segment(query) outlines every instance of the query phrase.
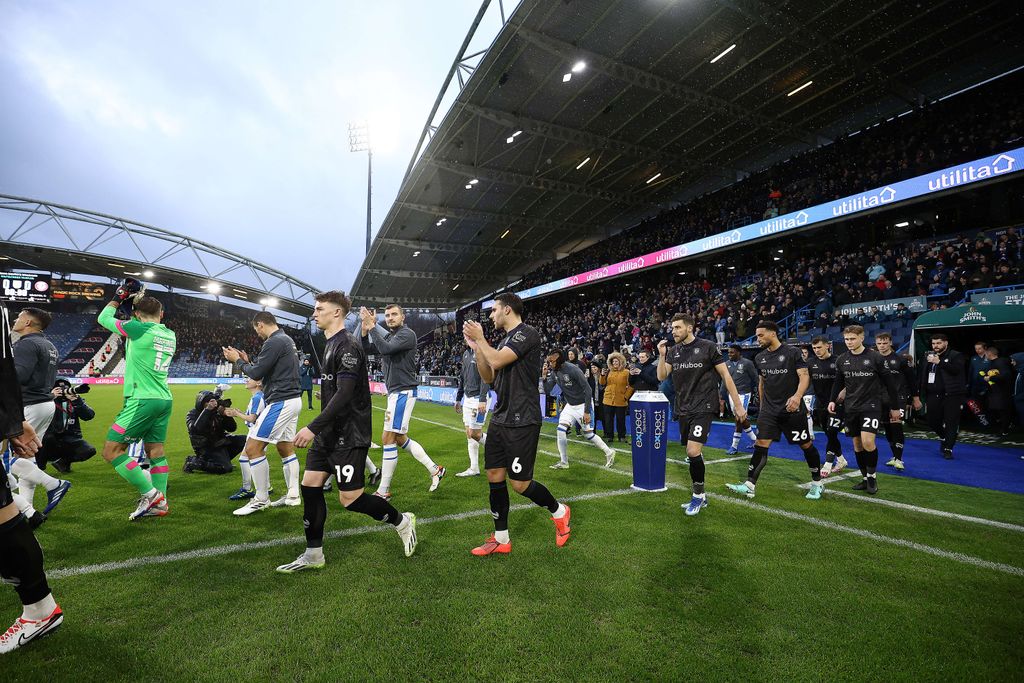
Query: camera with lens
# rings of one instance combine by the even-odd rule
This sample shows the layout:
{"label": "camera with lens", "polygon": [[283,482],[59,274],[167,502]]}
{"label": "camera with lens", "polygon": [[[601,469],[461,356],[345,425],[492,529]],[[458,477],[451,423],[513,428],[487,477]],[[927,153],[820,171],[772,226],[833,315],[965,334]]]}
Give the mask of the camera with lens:
{"label": "camera with lens", "polygon": [[64,395],[70,399],[73,399],[76,395],[88,393],[91,389],[90,384],[72,384],[68,379],[57,379],[53,388],[62,388]]}

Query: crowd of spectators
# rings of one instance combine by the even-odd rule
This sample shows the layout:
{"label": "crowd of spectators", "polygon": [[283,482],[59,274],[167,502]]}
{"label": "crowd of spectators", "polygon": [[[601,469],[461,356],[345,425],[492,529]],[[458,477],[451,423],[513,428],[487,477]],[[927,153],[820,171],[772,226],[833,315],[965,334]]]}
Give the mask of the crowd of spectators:
{"label": "crowd of spectators", "polygon": [[922,108],[804,153],[736,183],[648,219],[633,228],[529,273],[516,289],[523,289],[772,217],[1020,146],[1024,136],[1024,75],[1015,74],[963,94]]}
{"label": "crowd of spectators", "polygon": [[[248,321],[229,319],[208,319],[178,314],[166,318],[165,323],[175,332],[177,340],[177,352],[174,360],[192,362],[218,363],[223,361],[222,347],[230,345],[247,352],[252,356],[259,352],[263,342],[256,334]],[[309,343],[305,330],[282,325],[281,329],[295,340],[297,348],[301,349]]]}
{"label": "crowd of spectators", "polygon": [[[942,308],[960,301],[967,290],[1001,285],[1024,284],[1024,238],[1017,228],[1009,228],[994,235],[960,236],[870,247],[863,245],[842,254],[792,246],[784,257],[763,255],[772,265],[759,272],[717,271],[713,276],[691,278],[655,273],[645,278],[570,291],[565,294],[528,302],[526,322],[538,328],[546,345],[579,349],[582,354],[607,358],[612,352],[625,350],[633,355],[643,350],[653,353],[658,339],[668,336],[668,321],[675,312],[689,312],[698,322],[697,334],[720,344],[746,340],[753,334],[757,320],[781,321],[795,311],[806,307],[814,326],[823,329],[851,321],[863,323],[912,318],[913,313],[904,305],[889,315],[869,305],[844,315],[841,308],[860,302],[873,302],[913,296],[928,296],[928,309]],[[420,349],[420,369],[424,374],[457,376],[463,344],[456,323],[436,329],[434,338]]]}

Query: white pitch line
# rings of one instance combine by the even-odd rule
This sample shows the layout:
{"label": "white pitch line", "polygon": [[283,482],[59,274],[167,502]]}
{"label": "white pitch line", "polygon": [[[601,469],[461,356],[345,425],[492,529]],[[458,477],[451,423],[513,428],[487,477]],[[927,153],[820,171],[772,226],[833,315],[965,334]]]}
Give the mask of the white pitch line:
{"label": "white pitch line", "polygon": [[[294,544],[305,543],[304,535],[261,541],[219,546],[154,556],[139,557],[121,561],[102,563],[47,571],[47,579],[56,579],[122,570],[181,561],[220,556],[247,551]],[[462,520],[482,516],[491,517],[491,512],[487,508],[427,518],[417,518],[417,526],[441,522]],[[329,532],[325,534],[325,539],[341,538],[385,531],[393,527],[389,525],[381,524],[370,526],[362,526]],[[560,499],[564,502],[574,502],[613,497],[637,493],[635,489],[627,488],[578,495]],[[536,508],[534,503],[522,503],[510,506],[510,512]]]}
{"label": "white pitch line", "polygon": [[[826,487],[823,492],[833,495],[873,504],[939,517],[946,518],[1018,532],[1024,532],[1024,526],[1020,525],[967,515],[955,513],[884,499],[864,496],[842,491],[831,490]],[[803,484],[802,488],[807,487]]]}
{"label": "white pitch line", "polygon": [[[708,492],[707,498],[745,507],[785,518],[810,524],[892,545],[917,551],[953,561],[1024,577],[1024,568],[991,561],[965,554],[946,550],[904,539],[892,537],[782,509],[767,506],[744,499]],[[604,467],[596,463],[578,460],[579,463],[606,471],[631,477],[632,473]],[[412,417],[417,420],[443,427],[456,431],[461,431],[456,427],[424,418]],[[673,482],[666,482],[668,488],[690,492],[690,488]],[[858,471],[843,476],[859,475]],[[549,455],[556,455],[547,451],[539,451]]]}

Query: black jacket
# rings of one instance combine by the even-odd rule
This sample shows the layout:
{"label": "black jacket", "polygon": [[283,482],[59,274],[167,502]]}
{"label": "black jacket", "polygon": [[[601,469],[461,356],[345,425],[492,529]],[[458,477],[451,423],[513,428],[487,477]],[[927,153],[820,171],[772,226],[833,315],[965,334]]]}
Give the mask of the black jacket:
{"label": "black jacket", "polygon": [[[941,354],[939,363],[933,364],[927,361],[928,352],[920,362],[919,367],[920,397],[962,396],[967,394],[966,368],[967,364],[964,355],[948,347],[945,352]],[[929,383],[929,374],[935,372],[935,382]]]}
{"label": "black jacket", "polygon": [[83,438],[80,424],[80,420],[91,421],[95,416],[95,412],[80,396],[71,401],[63,398],[55,400],[56,408],[53,419],[45,435],[47,439],[60,438],[71,440],[78,440]]}
{"label": "black jacket", "polygon": [[636,375],[630,374],[628,380],[629,385],[636,391],[654,391],[658,389],[660,384],[657,375],[657,364],[655,359],[649,359],[647,363],[639,365],[640,373]]}
{"label": "black jacket", "polygon": [[208,450],[223,446],[227,441],[228,434],[237,430],[237,424],[234,418],[224,416],[216,410],[206,410],[203,406],[213,394],[209,392],[204,392],[197,397],[196,406],[186,415],[186,423],[193,451],[197,456],[204,457]]}

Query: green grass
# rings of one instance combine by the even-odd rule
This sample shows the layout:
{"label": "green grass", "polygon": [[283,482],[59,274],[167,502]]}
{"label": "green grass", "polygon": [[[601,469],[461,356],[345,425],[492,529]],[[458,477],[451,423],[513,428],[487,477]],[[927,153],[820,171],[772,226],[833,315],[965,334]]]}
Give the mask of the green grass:
{"label": "green grass", "polygon": [[[303,542],[51,580],[54,594],[68,615],[55,636],[3,659],[11,681],[219,680],[496,680],[509,681],[628,680],[1011,679],[1024,663],[1019,644],[1024,622],[1024,578],[715,499],[699,518],[685,518],[679,506],[689,497],[683,489],[581,500],[573,504],[573,539],[557,550],[549,516],[538,508],[512,512],[513,555],[478,559],[468,553],[490,530],[485,479],[448,477],[433,495],[424,468],[403,452],[393,488],[397,508],[416,512],[420,519],[477,511],[476,517],[422,524],[416,555],[406,559],[395,532],[363,533],[326,541],[327,569],[291,577],[272,571],[301,552]],[[240,476],[183,475],[179,469],[188,451],[183,419],[198,387],[175,386],[176,407],[167,449],[172,467],[169,517],[128,523],[134,492],[99,457],[74,467],[72,492],[38,533],[49,571],[245,542],[302,536],[301,507],[236,518],[226,497],[239,486]],[[803,499],[806,465],[773,457],[758,484],[758,504],[1014,567],[1024,567],[1024,533],[826,495],[820,502]],[[881,498],[1024,525],[1024,499],[1017,495],[881,475]],[[620,454],[615,473],[582,463],[604,463],[600,452],[571,439],[569,470],[550,471],[555,439],[542,437],[536,475],[559,497],[622,490],[630,484],[628,454]],[[420,402],[410,432],[452,474],[466,468],[466,448],[459,415],[452,409]],[[120,404],[119,388],[98,387],[87,397],[99,416],[85,427],[86,437],[98,444]],[[708,465],[707,490],[724,494],[724,482],[741,480],[747,464],[740,461]],[[331,497],[327,532],[375,524],[365,516],[345,512]],[[12,619],[20,610],[13,590],[1,589],[0,613]],[[686,470],[669,463],[669,481],[688,486]],[[271,474],[279,492],[284,484],[276,463]],[[246,392],[238,386],[229,393],[240,403]],[[671,457],[683,457],[678,443],[671,445]],[[724,455],[707,448],[707,460]]]}

